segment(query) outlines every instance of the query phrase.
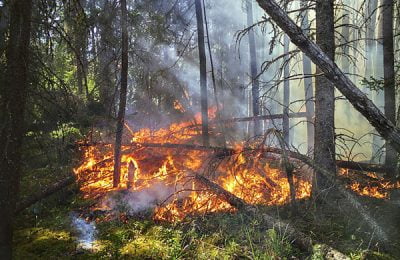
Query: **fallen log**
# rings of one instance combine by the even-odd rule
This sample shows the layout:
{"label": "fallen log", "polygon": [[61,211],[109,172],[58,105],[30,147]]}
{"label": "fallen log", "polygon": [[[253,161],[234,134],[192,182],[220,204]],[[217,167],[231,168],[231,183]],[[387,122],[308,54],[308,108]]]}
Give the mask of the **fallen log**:
{"label": "fallen log", "polygon": [[[215,121],[215,120],[210,122],[211,124],[214,123],[224,123],[224,124],[240,122],[248,122],[252,121],[269,120],[280,119],[284,118],[285,115],[283,114],[273,114],[269,115],[264,115],[248,117],[237,118],[227,119]],[[298,112],[296,113],[289,113],[288,116],[290,118],[306,118],[308,114],[305,112]]]}
{"label": "fallen log", "polygon": [[[298,231],[289,224],[281,220],[279,220],[274,217],[264,213],[262,215],[267,224],[270,229],[281,227],[285,230],[285,236],[291,241],[298,247],[303,250],[309,253],[313,253],[313,242],[311,238],[302,232]],[[254,206],[247,203],[243,200],[235,195],[227,191],[217,184],[213,182],[205,177],[201,175],[194,173],[194,178],[200,183],[209,189],[232,206],[239,210],[247,212],[253,214],[257,212],[257,207]],[[321,245],[323,249],[326,259],[350,259],[340,252],[334,249],[327,245]]]}
{"label": "fallen log", "polygon": [[51,195],[72,184],[75,182],[75,176],[70,176],[45,188],[41,191],[35,194],[29,196],[25,199],[18,203],[14,212],[15,215],[19,214],[20,212],[36,203],[41,200],[50,196]]}
{"label": "fallen log", "polygon": [[[383,165],[379,164],[373,164],[358,162],[351,161],[337,160],[336,163],[336,165],[340,168],[350,169],[359,171],[370,172],[381,173],[385,173],[389,170]],[[383,179],[383,176],[379,176],[382,177]]]}
{"label": "fallen log", "polygon": [[[133,152],[138,149],[146,147],[153,148],[183,149],[202,151],[211,151],[218,152],[222,156],[230,156],[242,151],[246,152],[255,151],[264,151],[277,154],[282,154],[282,149],[273,147],[256,148],[246,148],[242,150],[236,150],[231,148],[207,146],[187,144],[163,143],[140,143],[135,142],[122,145],[126,147],[132,147],[122,151],[122,154],[128,154]],[[336,162],[338,167],[348,169],[364,172],[386,173],[388,171],[384,165],[349,161],[337,160]],[[82,146],[101,145],[105,146],[110,145],[107,143],[86,143],[77,145]],[[106,163],[112,160],[112,158],[107,158],[97,163],[97,164]],[[295,153],[287,150],[289,157],[295,158]],[[379,177],[384,178],[384,175]]]}
{"label": "fallen log", "polygon": [[[262,151],[279,154],[282,154],[282,149],[273,147],[253,148],[246,148],[242,150],[236,150],[231,148],[207,146],[186,144],[178,144],[166,143],[162,144],[158,143],[131,143],[129,144],[123,144],[126,146],[131,146],[136,147],[135,149],[142,147],[162,148],[181,149],[185,149],[203,151],[215,151],[227,156],[235,154],[242,151],[246,152],[253,151]],[[338,167],[348,169],[368,172],[385,173],[388,171],[384,165],[349,161],[337,160],[336,162]],[[297,153],[290,151],[286,151],[289,157],[295,158]],[[123,152],[128,153],[134,150],[128,149]]]}
{"label": "fallen log", "polygon": [[256,0],[260,6],[269,16],[289,37],[293,43],[313,61],[324,74],[346,98],[353,106],[356,110],[362,114],[384,139],[398,152],[400,152],[400,129],[393,124],[383,113],[349,78],[322,50],[319,46],[308,37],[304,32],[274,0]]}

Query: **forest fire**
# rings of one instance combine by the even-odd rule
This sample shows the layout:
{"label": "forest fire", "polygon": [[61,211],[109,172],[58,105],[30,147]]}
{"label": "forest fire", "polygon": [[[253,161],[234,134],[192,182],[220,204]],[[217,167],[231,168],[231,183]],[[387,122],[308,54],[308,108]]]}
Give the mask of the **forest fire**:
{"label": "forest fire", "polygon": [[341,169],[339,173],[342,177],[343,176],[350,178],[351,182],[346,187],[350,189],[360,195],[365,196],[371,197],[379,199],[389,199],[389,191],[400,188],[400,181],[396,182],[392,182],[383,180],[374,173],[370,172],[366,173],[370,180],[366,183],[362,183],[352,180],[352,178],[349,174],[349,170],[345,169]]}
{"label": "forest fire", "polygon": [[[105,195],[109,192],[119,190],[128,190],[132,192],[139,192],[161,183],[170,190],[162,201],[157,201],[157,206],[154,211],[154,220],[179,221],[189,215],[225,211],[235,211],[232,206],[196,180],[195,174],[203,174],[214,181],[226,190],[250,204],[273,205],[282,205],[290,202],[290,187],[286,174],[274,163],[258,156],[245,154],[242,144],[235,144],[235,153],[228,156],[221,156],[214,152],[209,150],[180,149],[179,145],[183,145],[195,142],[200,136],[199,130],[192,126],[194,122],[172,123],[168,128],[164,128],[154,131],[143,129],[133,133],[131,143],[122,147],[121,185],[117,188],[113,188],[113,148],[111,144],[90,144],[81,146],[84,152],[82,164],[74,170],[82,184],[81,190],[86,198],[95,198]],[[378,180],[365,184],[351,180],[347,187],[360,195],[384,199],[388,199],[388,190],[400,187],[400,182],[395,184]],[[294,175],[294,182],[296,193],[296,199],[309,198],[311,191],[311,183],[308,176],[299,178]],[[341,169],[340,175],[351,179],[347,170]],[[174,144],[178,147],[162,147],[162,144]],[[141,146],[146,143],[157,144],[153,147]],[[196,114],[195,123],[200,119]],[[368,176],[375,176],[372,172]],[[99,205],[104,208],[108,205]]]}
{"label": "forest fire", "polygon": [[[228,156],[222,156],[215,152],[198,150],[149,147],[141,146],[140,143],[151,143],[162,144],[166,143],[181,144],[193,143],[200,135],[198,129],[191,126],[194,122],[172,123],[168,128],[164,128],[154,131],[147,129],[142,129],[134,133],[130,144],[122,146],[121,183],[117,189],[113,188],[112,176],[113,172],[113,150],[110,144],[81,145],[84,152],[82,164],[74,171],[82,183],[81,190],[86,198],[94,198],[116,190],[127,190],[128,185],[131,192],[139,192],[150,187],[156,183],[162,183],[172,191],[163,201],[159,201],[159,206],[155,209],[154,218],[158,220],[174,221],[183,219],[186,215],[199,214],[220,211],[231,211],[236,210],[193,178],[197,174],[202,174],[211,179],[228,191],[250,204],[275,205],[281,205],[289,202],[290,196],[290,188],[286,174],[280,170],[278,166],[273,167],[267,159],[249,156],[242,152],[242,145],[235,144],[235,154]],[[310,197],[311,185],[307,178],[294,178],[297,199]],[[134,182],[130,186],[127,182]],[[127,175],[133,175],[133,179]],[[216,112],[212,110],[210,114]]]}
{"label": "forest fire", "polygon": [[[157,220],[178,221],[189,215],[223,211],[235,211],[232,206],[196,180],[195,175],[200,174],[212,180],[226,190],[250,204],[273,205],[282,205],[290,202],[290,187],[286,173],[280,169],[279,164],[254,153],[246,153],[242,144],[233,144],[235,153],[229,154],[220,154],[213,150],[191,149],[184,146],[200,141],[201,133],[195,126],[201,119],[198,113],[194,120],[180,123],[173,123],[166,128],[162,128],[155,131],[146,128],[135,131],[129,130],[132,137],[129,143],[122,146],[121,182],[118,188],[113,188],[113,148],[111,144],[102,143],[81,145],[84,153],[82,162],[75,172],[82,184],[81,190],[86,198],[97,198],[115,190],[134,192],[140,192],[162,183],[162,189],[168,190],[162,200],[155,202],[154,218]],[[351,183],[346,186],[360,195],[384,199],[388,198],[388,190],[400,187],[399,183],[393,184],[377,180],[373,182],[364,184],[354,181],[347,170],[341,169],[340,175],[349,179]],[[309,198],[311,191],[311,185],[310,176],[303,176],[296,174],[293,178],[295,187],[296,199]],[[210,109],[209,113],[211,117],[215,116],[215,109]],[[98,205],[107,210],[108,205]],[[370,179],[376,175],[369,173]]]}

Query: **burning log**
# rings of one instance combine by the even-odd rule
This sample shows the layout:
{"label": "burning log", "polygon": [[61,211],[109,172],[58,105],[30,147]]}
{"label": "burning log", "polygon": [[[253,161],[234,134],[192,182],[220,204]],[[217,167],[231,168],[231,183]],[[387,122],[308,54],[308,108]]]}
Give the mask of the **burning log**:
{"label": "burning log", "polygon": [[127,188],[129,189],[133,187],[134,185],[134,175],[136,170],[136,166],[134,164],[132,160],[130,160],[128,166],[128,175]]}
{"label": "burning log", "polygon": [[384,173],[388,172],[388,169],[383,165],[377,164],[373,164],[350,161],[338,160],[336,162],[337,166],[341,168],[350,169],[354,170],[367,172]]}
{"label": "burning log", "polygon": [[[311,238],[305,234],[297,230],[287,223],[267,214],[263,214],[263,219],[267,222],[268,228],[284,227],[286,231],[286,235],[290,241],[294,241],[292,242],[301,249],[307,252],[311,253],[313,250],[313,242]],[[238,209],[252,214],[257,212],[257,207],[246,203],[245,201],[231,193],[222,188],[222,187],[203,176],[198,174],[194,173],[194,178],[203,185],[222,198],[232,206]],[[350,259],[340,252],[334,249],[327,245],[322,245],[325,257],[328,259]]]}
{"label": "burning log", "polygon": [[[204,151],[214,151],[219,153],[222,155],[229,156],[237,153],[237,151],[231,148],[206,146],[198,145],[185,144],[159,143],[137,143],[132,143],[124,145],[130,146],[134,146],[136,150],[140,147],[165,148],[178,149],[186,149]],[[385,173],[388,171],[384,165],[349,161],[337,160],[336,162],[338,167],[343,168],[354,170],[369,172],[381,173]],[[277,154],[281,154],[283,153],[282,149],[277,148],[273,147],[265,147],[256,149],[252,148],[246,148],[242,151],[256,151],[258,150]],[[287,151],[289,157],[296,158],[296,153],[291,151]],[[129,153],[133,151],[129,149],[124,151],[124,153]]]}
{"label": "burning log", "polygon": [[[338,191],[346,198],[348,199],[352,206],[356,209],[371,228],[373,230],[375,230],[380,239],[387,243],[389,240],[388,236],[385,231],[381,228],[362,205],[353,194],[343,187],[343,183],[335,178],[336,174],[330,172],[326,170],[320,166],[315,164],[313,160],[307,156],[296,152],[290,151],[284,151],[281,149],[273,147],[261,147],[263,148],[253,149],[249,148],[241,151],[261,151],[262,155],[269,153],[274,153],[279,154],[286,153],[288,157],[296,159],[320,172],[333,184],[337,187]],[[182,147],[188,148],[188,145],[181,146],[178,144],[149,144],[153,147],[157,146],[170,148],[175,147],[175,148]],[[238,152],[233,149],[225,148],[209,147],[208,150],[221,151],[225,151],[229,154],[234,154]],[[191,146],[195,149],[207,149],[207,147],[194,145],[196,146]],[[233,203],[239,203],[238,205],[242,207],[245,206],[239,201],[233,199]],[[139,144],[144,146],[147,144]],[[220,191],[222,194],[224,193]]]}

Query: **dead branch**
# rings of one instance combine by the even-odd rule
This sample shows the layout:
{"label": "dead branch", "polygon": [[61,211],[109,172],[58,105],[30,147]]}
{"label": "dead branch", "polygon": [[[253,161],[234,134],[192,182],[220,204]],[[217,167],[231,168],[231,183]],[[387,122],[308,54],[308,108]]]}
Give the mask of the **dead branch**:
{"label": "dead branch", "polygon": [[41,200],[46,198],[53,194],[70,185],[74,183],[75,181],[75,176],[71,176],[67,178],[53,184],[45,188],[41,191],[35,194],[29,196],[24,200],[18,203],[14,212],[15,215],[19,214],[20,212],[38,202]]}
{"label": "dead branch", "polygon": [[[219,121],[219,123],[223,123],[228,124],[228,123],[245,122],[253,121],[266,120],[281,119],[286,115],[282,114],[272,114],[270,115],[263,115],[250,117],[234,118],[230,119],[226,119]],[[305,112],[300,112],[296,113],[290,113],[288,114],[289,118],[303,118],[307,117],[308,114]],[[209,123],[214,123],[217,121],[213,121]]]}

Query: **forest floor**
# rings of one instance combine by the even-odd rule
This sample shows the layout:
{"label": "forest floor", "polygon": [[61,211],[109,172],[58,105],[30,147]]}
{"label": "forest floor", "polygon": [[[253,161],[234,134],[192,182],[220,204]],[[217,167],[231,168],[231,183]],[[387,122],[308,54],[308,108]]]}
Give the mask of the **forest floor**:
{"label": "forest floor", "polygon": [[[303,252],[294,246],[285,235],[285,227],[277,227],[268,230],[262,216],[265,212],[288,222],[320,243],[327,244],[354,259],[400,259],[395,249],[399,246],[397,237],[393,238],[389,250],[382,250],[381,242],[362,219],[346,201],[338,201],[317,210],[307,201],[300,201],[298,213],[293,214],[288,206],[261,207],[257,215],[248,215],[244,213],[217,213],[200,216],[192,216],[179,223],[163,223],[152,221],[150,212],[130,217],[122,216],[112,219],[106,216],[99,216],[96,222],[93,237],[86,237],[94,230],[76,229],[76,213],[93,202],[82,199],[76,186],[62,191],[22,212],[16,219],[16,230],[14,239],[15,251],[15,259],[323,259],[321,250],[317,244],[312,254]],[[394,234],[400,233],[397,221],[399,215],[386,214],[398,209],[384,201],[359,197],[368,206],[373,218],[387,230]],[[27,174],[22,184],[22,193],[37,190],[37,184],[49,182],[54,170],[46,168],[30,176],[42,176],[33,180]],[[82,246],[82,236],[92,240],[89,248]]]}

